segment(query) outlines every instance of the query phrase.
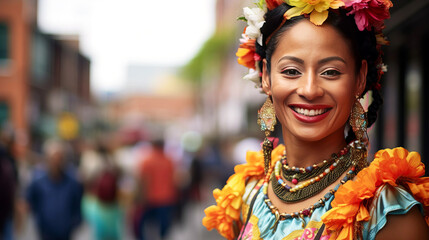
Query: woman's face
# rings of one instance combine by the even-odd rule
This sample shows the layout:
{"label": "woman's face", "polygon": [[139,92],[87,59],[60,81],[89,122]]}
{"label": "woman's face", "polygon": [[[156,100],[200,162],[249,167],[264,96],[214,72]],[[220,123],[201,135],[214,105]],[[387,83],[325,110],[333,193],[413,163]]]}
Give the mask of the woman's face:
{"label": "woman's face", "polygon": [[307,20],[302,20],[282,34],[277,47],[271,58],[271,70],[269,76],[266,70],[266,62],[264,65],[262,85],[265,92],[272,96],[277,118],[281,122],[284,136],[299,138],[304,141],[316,141],[331,137],[344,137],[344,126],[348,119],[356,95],[361,94],[364,89],[367,69],[366,62],[363,60],[361,70],[356,74],[355,67],[355,61],[348,44],[336,29],[329,25],[316,26]]}

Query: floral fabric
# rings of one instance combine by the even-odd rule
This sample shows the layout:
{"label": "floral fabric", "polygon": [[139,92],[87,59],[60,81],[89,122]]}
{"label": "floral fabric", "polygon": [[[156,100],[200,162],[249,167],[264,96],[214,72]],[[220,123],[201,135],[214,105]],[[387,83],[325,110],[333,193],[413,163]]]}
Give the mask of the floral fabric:
{"label": "floral fabric", "polygon": [[[275,218],[264,201],[264,195],[261,190],[259,190],[249,222],[243,229],[242,238],[240,239],[267,239],[298,240],[313,240],[323,223],[321,220],[322,215],[329,210],[329,206],[333,199],[333,196],[326,202],[325,207],[317,208],[310,217],[304,217],[305,221],[305,228],[302,227],[303,221],[298,218],[288,219],[279,222],[276,232],[269,229],[275,224]],[[322,239],[329,239],[330,235],[330,232],[326,231],[322,235]]]}

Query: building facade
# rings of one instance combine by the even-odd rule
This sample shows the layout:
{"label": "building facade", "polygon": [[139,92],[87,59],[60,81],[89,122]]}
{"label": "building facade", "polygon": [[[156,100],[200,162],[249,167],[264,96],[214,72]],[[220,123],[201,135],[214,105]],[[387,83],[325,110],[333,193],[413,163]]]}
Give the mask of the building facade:
{"label": "building facade", "polygon": [[73,112],[78,120],[81,106],[86,106],[91,103],[89,68],[90,60],[79,52],[77,36],[60,37],[48,35],[39,31],[37,27],[37,0],[0,0],[0,124],[3,129],[7,125],[12,127],[15,133],[15,142],[19,153],[23,155],[32,142],[41,140],[49,135],[56,135],[55,125],[58,118],[63,112]]}

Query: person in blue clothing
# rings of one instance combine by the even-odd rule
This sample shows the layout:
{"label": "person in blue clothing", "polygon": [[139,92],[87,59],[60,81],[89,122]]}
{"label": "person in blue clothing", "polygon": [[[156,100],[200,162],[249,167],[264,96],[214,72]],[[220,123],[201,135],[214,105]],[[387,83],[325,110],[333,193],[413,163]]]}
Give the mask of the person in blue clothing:
{"label": "person in blue clothing", "polygon": [[14,205],[17,183],[17,173],[15,161],[10,151],[4,143],[0,142],[0,203],[0,239],[5,240],[13,240],[13,223]]}
{"label": "person in blue clothing", "polygon": [[67,170],[64,160],[64,146],[62,142],[55,140],[48,140],[44,146],[44,152],[46,156],[46,168],[34,177],[28,187],[26,194],[27,199],[35,219],[36,225],[38,229],[40,239],[45,240],[70,240],[73,232],[81,221],[81,201],[83,192],[83,188],[72,172]]}

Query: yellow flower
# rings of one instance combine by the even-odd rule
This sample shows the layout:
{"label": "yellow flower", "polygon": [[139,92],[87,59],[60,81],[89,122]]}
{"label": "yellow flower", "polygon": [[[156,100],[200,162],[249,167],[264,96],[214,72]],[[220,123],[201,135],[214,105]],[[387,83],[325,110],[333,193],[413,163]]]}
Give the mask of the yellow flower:
{"label": "yellow flower", "polygon": [[286,0],[287,4],[294,7],[290,9],[284,14],[287,19],[305,14],[310,14],[310,21],[316,25],[321,25],[327,19],[328,15],[328,10],[329,8],[333,9],[337,9],[342,6],[344,6],[344,2],[340,0]]}

